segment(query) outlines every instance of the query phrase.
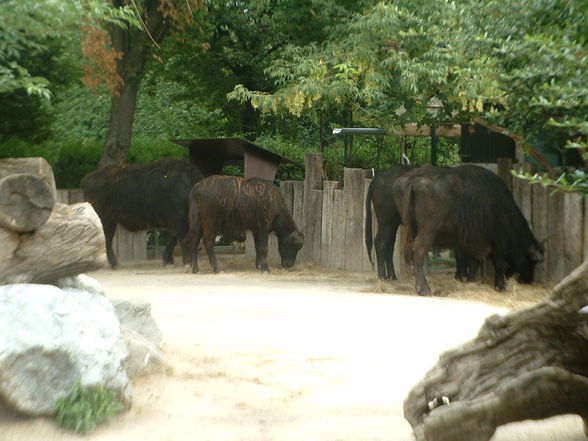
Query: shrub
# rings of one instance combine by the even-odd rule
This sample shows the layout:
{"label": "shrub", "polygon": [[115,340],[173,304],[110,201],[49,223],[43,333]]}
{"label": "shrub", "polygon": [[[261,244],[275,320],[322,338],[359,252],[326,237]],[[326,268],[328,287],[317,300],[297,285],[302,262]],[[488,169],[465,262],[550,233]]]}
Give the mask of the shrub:
{"label": "shrub", "polygon": [[57,400],[55,407],[55,420],[58,425],[67,429],[80,433],[86,433],[93,430],[99,425],[104,422],[111,419],[123,410],[124,406],[117,396],[117,393],[102,386],[82,386],[79,380],[74,385],[72,391],[67,395]]}

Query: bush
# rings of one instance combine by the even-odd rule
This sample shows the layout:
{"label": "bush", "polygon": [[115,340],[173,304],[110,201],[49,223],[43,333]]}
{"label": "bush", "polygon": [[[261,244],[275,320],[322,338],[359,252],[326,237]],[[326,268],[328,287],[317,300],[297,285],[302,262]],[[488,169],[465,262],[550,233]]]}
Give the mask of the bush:
{"label": "bush", "polygon": [[102,386],[82,386],[79,380],[74,385],[72,391],[67,395],[57,400],[55,407],[55,419],[57,424],[61,427],[80,433],[86,433],[93,430],[99,425],[106,421],[111,419],[123,410],[124,406],[115,392]]}
{"label": "bush", "polygon": [[[0,158],[19,157],[44,157],[52,167],[55,178],[57,188],[79,188],[81,179],[88,173],[97,168],[103,146],[102,142],[95,141],[91,142],[82,142],[70,138],[58,140],[52,139],[42,143],[34,144],[18,139],[14,139],[0,144]],[[188,149],[167,141],[142,143],[135,142],[131,147],[128,160],[129,164],[139,164],[169,157],[188,158]]]}

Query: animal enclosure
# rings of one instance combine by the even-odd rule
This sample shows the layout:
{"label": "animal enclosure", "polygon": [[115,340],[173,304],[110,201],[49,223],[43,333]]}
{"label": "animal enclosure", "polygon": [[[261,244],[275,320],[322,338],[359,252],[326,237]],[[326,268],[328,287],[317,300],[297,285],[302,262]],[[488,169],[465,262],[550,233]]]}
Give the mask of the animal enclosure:
{"label": "animal enclosure", "polygon": [[[365,197],[372,175],[371,170],[351,168],[345,169],[343,182],[322,180],[322,154],[312,153],[305,156],[305,181],[283,181],[279,187],[297,225],[305,234],[304,246],[298,255],[298,261],[313,261],[327,268],[361,272],[374,272],[375,278],[375,270],[369,261],[364,242],[365,213],[364,209]],[[539,240],[545,239],[545,261],[536,265],[535,278],[536,282],[558,282],[588,258],[588,204],[575,193],[554,192],[551,188],[532,184],[512,177],[512,188],[514,199],[528,221],[532,231]],[[122,262],[147,259],[147,243],[145,232],[130,233],[119,226],[113,242],[114,251]],[[80,190],[58,190],[57,201],[64,203],[73,203],[81,201],[82,197]],[[270,238],[270,257],[277,257],[277,240],[273,234]],[[255,257],[252,238],[248,237],[246,245],[246,256]],[[402,273],[402,263],[395,252],[395,264]],[[377,231],[377,226],[373,218],[374,236]]]}

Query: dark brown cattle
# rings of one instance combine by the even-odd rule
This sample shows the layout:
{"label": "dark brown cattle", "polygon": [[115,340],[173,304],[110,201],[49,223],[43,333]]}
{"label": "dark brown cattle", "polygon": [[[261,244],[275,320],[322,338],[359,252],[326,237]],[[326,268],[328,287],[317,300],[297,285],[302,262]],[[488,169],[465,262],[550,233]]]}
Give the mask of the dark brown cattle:
{"label": "dark brown cattle", "polygon": [[543,259],[542,246],[533,235],[526,220],[514,201],[510,192],[500,177],[488,170],[475,165],[463,165],[450,168],[421,167],[400,177],[393,185],[394,198],[398,207],[402,207],[402,218],[406,233],[406,255],[408,261],[414,264],[417,293],[425,295],[431,292],[423,271],[424,260],[427,252],[434,244],[443,247],[456,247],[470,258],[480,260],[489,256],[495,268],[495,288],[502,291],[505,286],[505,274],[516,274],[521,283],[532,283],[535,264]]}
{"label": "dark brown cattle", "polygon": [[258,178],[245,178],[215,175],[206,178],[194,186],[190,194],[190,231],[183,243],[186,248],[192,250],[192,271],[198,273],[197,250],[201,237],[204,243],[212,268],[216,274],[220,271],[214,251],[214,238],[221,232],[234,236],[248,230],[252,232],[256,250],[256,267],[264,272],[269,272],[267,261],[269,232],[275,232],[278,239],[278,245],[282,266],[287,267],[293,266],[298,252],[303,244],[303,235],[297,228],[286,206],[282,195],[277,187],[269,181]]}
{"label": "dark brown cattle", "polygon": [[163,228],[169,232],[163,258],[164,265],[173,263],[172,252],[178,241],[183,239],[188,231],[188,196],[194,184],[201,180],[203,176],[199,169],[186,160],[169,158],[142,165],[109,165],[99,170],[90,173],[83,178],[81,185],[86,201],[90,202],[100,218],[105,232],[107,256],[112,268],[116,268],[118,263],[112,249],[112,242],[117,223],[132,231],[138,231],[150,228]]}
{"label": "dark brown cattle", "polygon": [[[393,195],[393,186],[397,179],[414,169],[414,167],[406,165],[395,165],[377,173],[368,188],[365,204],[365,242],[369,259],[373,263],[371,254],[372,244],[375,244],[378,278],[382,280],[398,280],[394,267],[393,258],[396,236],[398,228],[402,223],[401,210],[397,208]],[[476,259],[472,259],[459,250],[455,248],[456,272],[455,277],[459,280],[467,279],[469,281],[474,281],[479,263]],[[378,227],[378,231],[374,241],[372,230],[372,215],[371,210],[372,204]]]}

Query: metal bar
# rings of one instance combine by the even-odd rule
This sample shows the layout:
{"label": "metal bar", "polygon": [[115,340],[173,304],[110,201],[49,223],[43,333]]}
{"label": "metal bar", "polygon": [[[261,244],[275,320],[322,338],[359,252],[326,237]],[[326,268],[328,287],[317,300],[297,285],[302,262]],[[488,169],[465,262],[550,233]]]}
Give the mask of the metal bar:
{"label": "metal bar", "polygon": [[333,135],[348,134],[357,134],[378,135],[387,135],[387,130],[380,128],[337,128],[333,129]]}

